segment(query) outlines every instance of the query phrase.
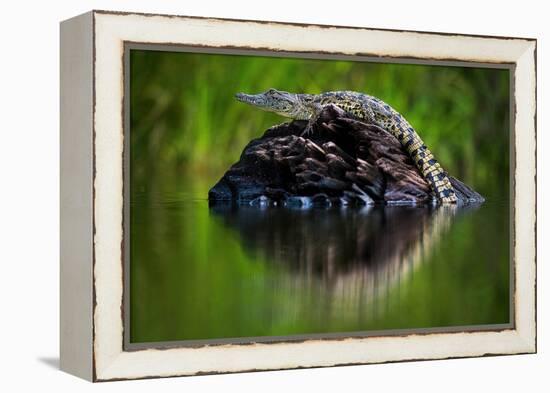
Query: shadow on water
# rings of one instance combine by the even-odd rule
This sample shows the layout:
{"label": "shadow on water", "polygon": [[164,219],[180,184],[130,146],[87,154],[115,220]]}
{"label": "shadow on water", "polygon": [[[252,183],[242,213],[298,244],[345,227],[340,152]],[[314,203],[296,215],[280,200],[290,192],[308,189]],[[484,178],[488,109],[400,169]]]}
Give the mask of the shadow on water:
{"label": "shadow on water", "polygon": [[367,207],[360,209],[347,208],[343,209],[294,209],[271,207],[263,208],[222,204],[210,205],[211,212],[227,226],[237,232],[245,249],[252,255],[282,266],[298,279],[309,278],[323,282],[325,286],[338,287],[343,291],[360,289],[360,293],[378,293],[387,289],[395,283],[404,279],[406,275],[427,259],[432,248],[449,229],[455,216],[458,212],[456,206],[430,207]]}

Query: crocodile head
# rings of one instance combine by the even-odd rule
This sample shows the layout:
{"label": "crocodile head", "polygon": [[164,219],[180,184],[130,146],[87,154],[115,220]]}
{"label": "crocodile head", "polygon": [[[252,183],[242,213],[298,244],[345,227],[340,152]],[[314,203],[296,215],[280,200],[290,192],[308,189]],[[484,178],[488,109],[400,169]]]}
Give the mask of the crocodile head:
{"label": "crocodile head", "polygon": [[309,119],[310,115],[308,110],[304,106],[298,95],[274,89],[270,89],[265,92],[253,95],[242,93],[237,93],[235,96],[237,100],[257,107],[264,110],[276,113],[282,116],[294,119]]}

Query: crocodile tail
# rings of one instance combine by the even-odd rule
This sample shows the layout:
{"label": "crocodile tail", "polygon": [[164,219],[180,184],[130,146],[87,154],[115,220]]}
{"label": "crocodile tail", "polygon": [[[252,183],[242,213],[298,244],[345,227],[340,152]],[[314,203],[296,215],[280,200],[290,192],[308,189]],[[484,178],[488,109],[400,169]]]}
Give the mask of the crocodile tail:
{"label": "crocodile tail", "polygon": [[417,167],[424,178],[429,184],[432,190],[435,194],[438,200],[444,203],[457,203],[457,197],[454,189],[446,173],[430,151],[413,128],[409,126],[404,127],[400,123],[396,128],[397,137],[408,152]]}

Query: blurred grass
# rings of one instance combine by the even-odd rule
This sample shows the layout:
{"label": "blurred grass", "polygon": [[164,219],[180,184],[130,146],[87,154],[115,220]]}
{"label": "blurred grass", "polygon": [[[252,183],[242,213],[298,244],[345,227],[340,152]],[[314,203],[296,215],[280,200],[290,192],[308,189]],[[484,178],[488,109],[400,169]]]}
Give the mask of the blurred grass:
{"label": "blurred grass", "polygon": [[175,176],[199,176],[203,186],[195,190],[195,197],[205,198],[208,190],[238,158],[248,140],[259,136],[269,127],[287,120],[276,115],[257,110],[234,100],[235,92],[257,93],[272,87],[293,92],[317,93],[334,90],[355,90],[376,96],[387,102],[406,117],[448,171],[487,196],[498,196],[508,192],[509,152],[509,70],[440,66],[389,64],[343,61],[184,53],[131,50],[131,145],[133,185],[142,190],[156,186],[155,179],[169,173]]}

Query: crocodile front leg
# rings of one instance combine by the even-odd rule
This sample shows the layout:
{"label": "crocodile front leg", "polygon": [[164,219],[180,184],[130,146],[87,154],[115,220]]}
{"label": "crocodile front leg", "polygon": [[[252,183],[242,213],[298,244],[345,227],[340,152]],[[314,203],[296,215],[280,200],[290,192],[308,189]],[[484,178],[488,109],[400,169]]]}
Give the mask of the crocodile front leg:
{"label": "crocodile front leg", "polygon": [[314,124],[318,121],[320,115],[324,107],[324,106],[320,104],[316,104],[313,108],[313,114],[309,119],[307,124],[303,132],[299,135],[302,137],[310,135],[308,134],[313,134],[313,128]]}

